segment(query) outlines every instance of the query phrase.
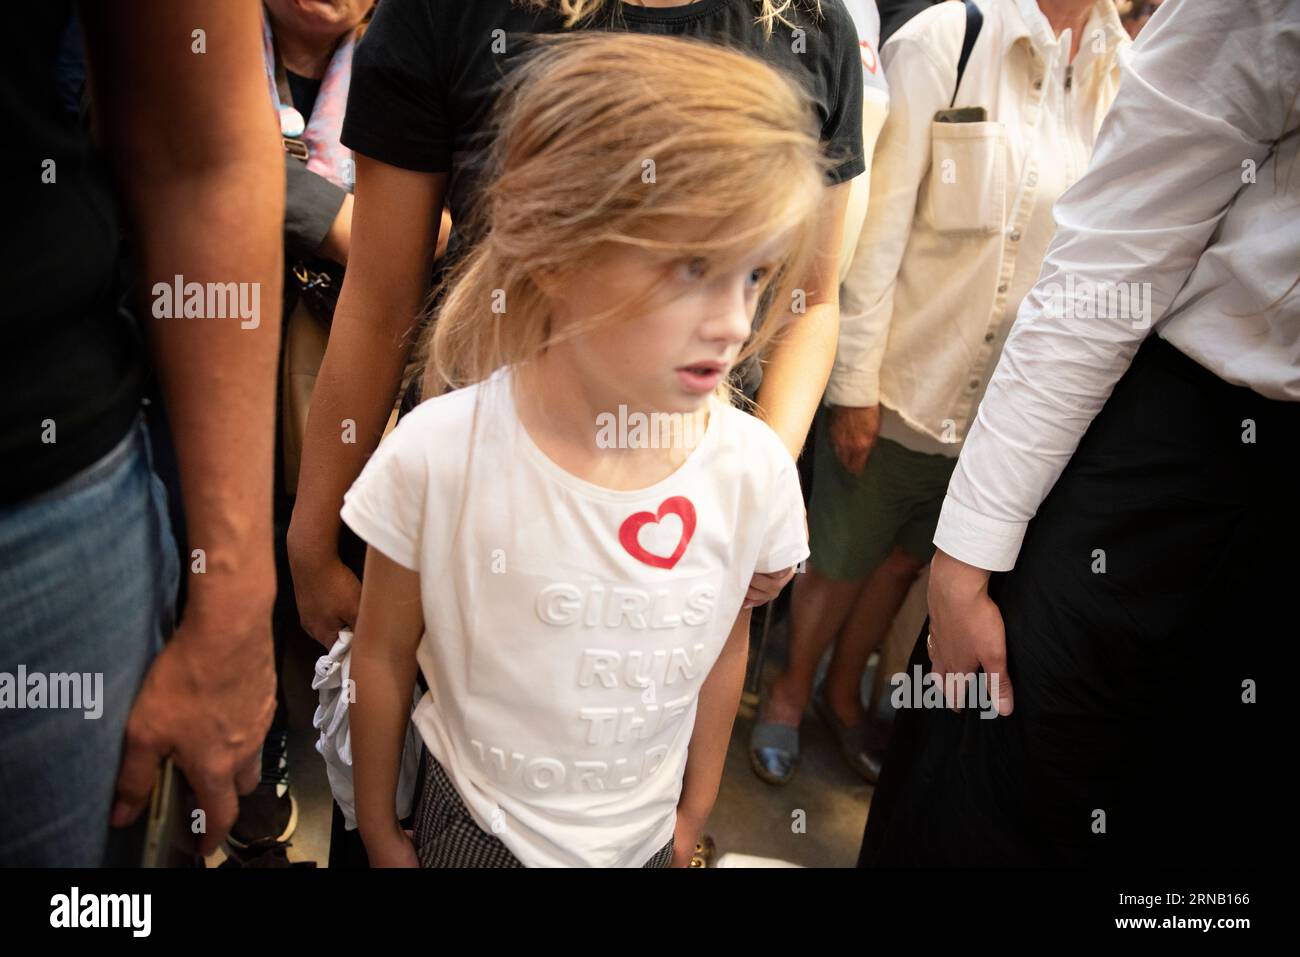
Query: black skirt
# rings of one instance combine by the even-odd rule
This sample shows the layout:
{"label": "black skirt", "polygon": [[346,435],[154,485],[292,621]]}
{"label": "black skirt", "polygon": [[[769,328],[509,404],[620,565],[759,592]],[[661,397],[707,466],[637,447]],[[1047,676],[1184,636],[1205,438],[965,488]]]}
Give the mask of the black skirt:
{"label": "black skirt", "polygon": [[[1269,400],[1246,388],[1229,385],[1154,335],[1138,352],[1028,529],[1014,570],[991,578],[990,592],[1004,616],[1015,711],[1007,718],[981,719],[977,711],[902,710],[865,830],[859,865],[1249,864],[1266,857],[1280,819],[1281,773],[1293,749],[1265,703],[1292,696],[1282,665],[1296,636],[1296,561],[1277,557],[1297,542],[1295,451],[1300,439],[1300,404]],[[929,668],[924,628],[908,665]]]}

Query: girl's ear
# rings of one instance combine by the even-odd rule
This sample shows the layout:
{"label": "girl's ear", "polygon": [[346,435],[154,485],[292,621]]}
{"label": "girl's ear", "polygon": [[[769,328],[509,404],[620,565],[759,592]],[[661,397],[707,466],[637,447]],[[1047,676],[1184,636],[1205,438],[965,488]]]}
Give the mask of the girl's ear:
{"label": "girl's ear", "polygon": [[531,282],[548,302],[553,302],[560,294],[562,283],[560,273],[557,267],[550,265],[528,268],[528,275]]}

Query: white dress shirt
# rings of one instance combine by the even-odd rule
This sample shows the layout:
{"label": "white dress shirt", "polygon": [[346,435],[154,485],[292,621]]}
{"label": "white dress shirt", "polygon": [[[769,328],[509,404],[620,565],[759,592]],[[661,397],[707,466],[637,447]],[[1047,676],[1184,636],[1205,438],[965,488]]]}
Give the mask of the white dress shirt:
{"label": "white dress shirt", "polygon": [[951,104],[966,21],[964,5],[944,2],[921,12],[891,37],[881,54],[893,102],[873,158],[873,182],[867,218],[842,295],[840,342],[825,401],[835,406],[883,406],[881,434],[921,451],[955,455],[973,417],[1019,303],[1033,283],[1055,229],[1051,203],[1084,173],[1099,126],[1119,84],[1118,51],[1130,43],[1110,0],[1096,0],[1075,60],[1070,64],[1071,31],[1056,36],[1035,0],[980,0],[985,22],[965,71],[954,105],[985,107],[988,122],[936,123],[933,116]]}
{"label": "white dress shirt", "polygon": [[[934,541],[942,551],[977,567],[1000,572],[1013,567],[1027,526],[1150,330],[1220,377],[1274,399],[1300,401],[1300,166],[1296,152],[1300,133],[1300,0],[1240,0],[1231,4],[1196,0],[1167,0],[1123,59],[1123,85],[1100,134],[1089,172],[1056,205],[1060,228],[1048,252],[1041,277],[1022,307],[951,480]],[[1123,288],[1143,309],[1124,309],[1125,298],[1095,295],[1106,283]]]}

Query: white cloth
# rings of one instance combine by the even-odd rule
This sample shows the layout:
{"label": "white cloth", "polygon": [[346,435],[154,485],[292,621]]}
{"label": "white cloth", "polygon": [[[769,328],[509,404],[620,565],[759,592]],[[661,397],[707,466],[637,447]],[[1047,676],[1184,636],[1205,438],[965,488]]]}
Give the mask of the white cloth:
{"label": "white cloth", "polygon": [[802,497],[794,462],[770,426],[711,397],[708,427],[683,464],[664,480],[639,491],[608,490],[577,478],[547,458],[518,423],[509,372],[501,370],[484,383],[426,401],[405,417],[381,444],[346,497],[341,516],[363,539],[394,561],[419,572],[425,628],[417,658],[430,687],[414,719],[432,755],[445,767],[477,824],[498,836],[526,866],[640,866],[671,838],[700,687],[723,648],[753,574],[786,569],[808,556]]}
{"label": "white cloth", "polygon": [[[329,652],[317,659],[312,686],[319,694],[319,704],[313,717],[313,726],[321,732],[315,747],[325,761],[328,779],[332,794],[345,818],[346,830],[356,830],[352,758],[348,704],[355,698],[350,681],[350,647],[353,635],[350,631],[343,630]],[[398,819],[406,818],[411,812],[420,756],[420,744],[413,725],[408,725],[401,761],[395,808]],[[420,699],[415,694],[412,705]]]}
{"label": "white cloth", "polygon": [[733,853],[727,853],[718,858],[713,867],[718,868],[799,868],[803,866],[780,859]]}
{"label": "white cloth", "polygon": [[[970,564],[996,572],[1014,567],[1026,527],[1153,325],[1160,336],[1223,379],[1275,399],[1300,400],[1300,170],[1296,159],[1300,130],[1300,0],[1243,0],[1230,4],[1188,0],[1168,0],[1150,20],[1124,63],[1122,85],[1086,175],[1057,205],[1060,230],[1050,247],[1039,282],[1027,297],[952,478],[935,537],[937,547]],[[1131,289],[1130,298],[1145,299],[1148,317],[1124,315],[1123,300],[1102,304],[1094,291],[1106,283]]]}
{"label": "white cloth", "polygon": [[[870,206],[851,270],[842,287],[840,332],[836,359],[825,397],[828,404],[859,407],[881,404],[891,411],[891,438],[919,451],[957,454],[1021,299],[1033,283],[1054,230],[1052,203],[1085,170],[1099,124],[1118,86],[1118,51],[1130,43],[1110,0],[1096,0],[1074,63],[1067,64],[1072,37],[1068,29],[1057,38],[1034,0],[980,0],[985,22],[965,71],[954,105],[985,107],[986,123],[936,123],[933,116],[952,102],[967,17],[962,3],[941,3],[922,11],[890,38],[881,53],[893,102],[873,156]],[[922,445],[908,442],[896,424],[930,440]]]}

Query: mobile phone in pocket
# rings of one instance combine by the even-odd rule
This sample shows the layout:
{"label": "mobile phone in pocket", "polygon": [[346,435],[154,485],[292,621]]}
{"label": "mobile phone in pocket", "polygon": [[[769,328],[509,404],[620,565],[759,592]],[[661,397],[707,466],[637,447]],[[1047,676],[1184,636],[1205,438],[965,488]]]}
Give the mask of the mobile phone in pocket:
{"label": "mobile phone in pocket", "polygon": [[934,116],[934,122],[945,123],[970,123],[987,122],[987,111],[985,107],[979,106],[970,107],[954,108],[939,110]]}

